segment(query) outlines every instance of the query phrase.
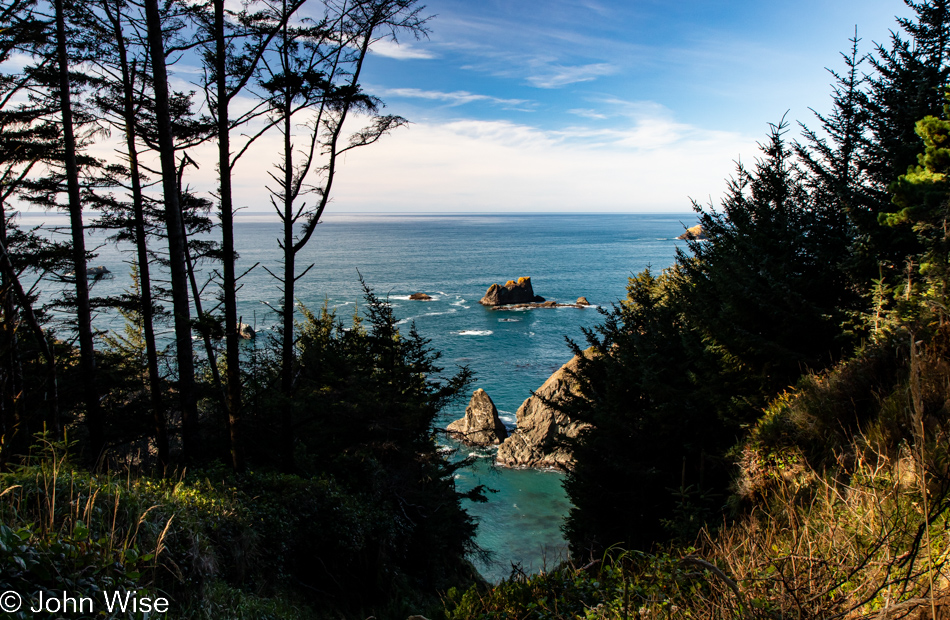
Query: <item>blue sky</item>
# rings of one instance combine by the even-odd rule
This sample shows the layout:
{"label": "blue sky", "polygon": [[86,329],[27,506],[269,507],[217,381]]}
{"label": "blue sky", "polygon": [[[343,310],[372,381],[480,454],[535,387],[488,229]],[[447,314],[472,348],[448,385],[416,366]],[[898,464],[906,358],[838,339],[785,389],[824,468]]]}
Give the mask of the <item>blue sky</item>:
{"label": "blue sky", "polygon": [[787,114],[790,121],[813,122],[809,108],[828,110],[831,78],[825,68],[841,68],[840,56],[857,27],[864,51],[877,42],[886,43],[896,15],[908,13],[902,2],[889,0],[801,0],[797,2],[608,0],[434,0],[427,3],[430,33],[427,38],[400,37],[399,43],[379,42],[365,69],[365,87],[385,100],[389,111],[406,117],[414,124],[347,158],[333,208],[346,210],[493,211],[688,211],[691,197],[705,203],[721,194],[736,159],[751,160],[770,123]]}
{"label": "blue sky", "polygon": [[[825,68],[842,69],[841,56],[856,28],[865,53],[888,40],[897,15],[910,14],[901,0],[799,0],[793,3],[752,0],[429,0],[425,13],[430,16],[428,37],[378,41],[364,67],[363,88],[386,101],[387,110],[412,122],[373,145],[347,154],[334,188],[330,212],[690,212],[692,198],[703,204],[717,203],[738,160],[752,162],[770,124],[787,115],[792,139],[798,134],[798,120],[815,125],[813,111],[828,112],[832,78]],[[235,167],[235,192],[244,213],[269,211],[266,183],[282,141],[276,134],[261,139]],[[215,145],[209,143],[188,152],[202,167],[190,170],[188,182],[195,190],[213,193],[216,182]],[[171,69],[174,88],[194,91],[200,70],[184,61]],[[93,153],[109,159],[116,144],[105,142],[94,146]]]}

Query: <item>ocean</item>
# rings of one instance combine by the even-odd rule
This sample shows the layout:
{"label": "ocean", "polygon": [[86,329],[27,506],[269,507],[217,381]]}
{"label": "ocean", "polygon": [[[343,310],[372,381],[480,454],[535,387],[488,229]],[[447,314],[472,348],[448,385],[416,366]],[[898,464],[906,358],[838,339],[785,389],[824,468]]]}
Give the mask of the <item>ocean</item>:
{"label": "ocean", "polygon": [[[465,364],[475,371],[476,384],[490,395],[507,427],[515,428],[515,412],[522,402],[572,355],[564,338],[583,343],[582,328],[593,328],[603,320],[596,307],[607,308],[625,296],[627,279],[648,266],[658,271],[673,264],[676,248],[686,245],[674,238],[696,222],[695,214],[327,214],[305,250],[298,255],[298,267],[314,266],[297,285],[297,299],[315,311],[325,302],[345,319],[361,301],[360,275],[379,297],[387,298],[404,326],[412,322],[434,349],[442,352],[441,364],[448,371]],[[564,558],[565,546],[560,527],[570,505],[561,486],[562,476],[559,472],[492,468],[492,449],[475,450],[454,446],[477,457],[475,466],[460,472],[456,482],[463,491],[482,483],[494,490],[488,502],[466,506],[479,520],[478,544],[492,555],[492,561],[475,560],[484,577],[494,582],[511,574],[513,564],[533,573]],[[280,225],[267,215],[240,213],[235,228],[235,243],[240,256],[238,274],[259,262],[241,281],[239,312],[244,322],[265,333],[278,322],[272,307],[279,304],[279,285],[262,267],[278,272]],[[594,307],[496,311],[477,304],[489,285],[529,275],[536,294],[552,301],[571,302],[584,295]],[[106,265],[117,277],[96,283],[94,294],[107,295],[127,289],[130,257],[95,233],[89,240],[99,253],[91,265]],[[464,415],[467,397],[443,413],[441,427]],[[102,330],[118,324],[113,316],[101,315],[96,324]],[[412,301],[407,298],[416,291],[431,295],[432,301]],[[21,225],[38,224],[41,216],[24,214]]]}

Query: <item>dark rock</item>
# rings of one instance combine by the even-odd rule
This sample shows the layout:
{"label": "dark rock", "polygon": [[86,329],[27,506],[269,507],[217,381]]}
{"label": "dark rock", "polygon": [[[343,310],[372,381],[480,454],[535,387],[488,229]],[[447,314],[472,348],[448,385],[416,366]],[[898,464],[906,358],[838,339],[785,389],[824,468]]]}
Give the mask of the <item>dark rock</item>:
{"label": "dark rock", "polygon": [[485,295],[478,303],[488,306],[494,306],[538,302],[545,302],[544,298],[535,295],[531,283],[530,277],[520,277],[517,282],[510,280],[503,286],[497,284],[492,284],[488,289]]}
{"label": "dark rock", "polygon": [[415,300],[428,301],[432,299],[432,297],[424,293],[414,293],[409,296],[409,300]]}
{"label": "dark rock", "polygon": [[508,437],[507,430],[498,416],[497,410],[492,400],[483,389],[476,389],[463,417],[449,424],[447,430],[460,442],[470,445],[484,446],[498,444]]}
{"label": "dark rock", "polygon": [[244,323],[238,323],[238,333],[242,339],[250,340],[256,338],[256,333],[252,326]]}
{"label": "dark rock", "polygon": [[[544,400],[557,403],[576,390],[576,381],[571,375],[579,368],[579,357],[575,356],[547,379],[534,395],[525,400],[517,412],[518,427],[499,447],[495,463],[501,466],[521,468],[550,468],[569,469],[573,462],[571,454],[561,443],[562,439],[576,437],[587,425],[570,419],[563,413],[546,404]],[[588,357],[594,353],[591,348],[582,353]]]}

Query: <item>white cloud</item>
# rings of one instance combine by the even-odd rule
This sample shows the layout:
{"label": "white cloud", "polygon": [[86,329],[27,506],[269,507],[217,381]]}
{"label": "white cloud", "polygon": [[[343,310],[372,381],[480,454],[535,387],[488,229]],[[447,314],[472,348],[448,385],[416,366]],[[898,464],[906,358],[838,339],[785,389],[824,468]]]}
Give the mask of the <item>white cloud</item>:
{"label": "white cloud", "polygon": [[588,135],[582,127],[553,132],[511,122],[463,120],[441,124],[418,124],[387,138],[383,143],[351,154],[342,168],[332,209],[348,211],[386,210],[416,211],[688,211],[691,197],[704,201],[721,193],[738,157],[751,158],[756,148],[754,139],[734,133],[704,130],[663,120],[645,118],[629,127]]}
{"label": "white cloud", "polygon": [[603,120],[609,117],[605,114],[601,113],[591,109],[571,109],[566,112],[585,118],[587,118],[594,120]]}
{"label": "white cloud", "polygon": [[515,106],[523,106],[532,102],[522,99],[507,99],[472,93],[465,91],[458,91],[448,92],[425,90],[413,88],[392,88],[390,89],[374,89],[376,93],[384,97],[400,97],[442,101],[454,106],[475,102],[484,102],[502,105]]}
{"label": "white cloud", "polygon": [[548,89],[557,88],[574,83],[591,81],[599,77],[616,73],[616,67],[607,63],[596,63],[587,65],[571,66],[553,65],[544,67],[533,75],[527,76],[527,81],[535,87]]}
{"label": "white cloud", "polygon": [[372,44],[371,51],[378,55],[399,60],[426,59],[431,59],[436,58],[436,55],[427,50],[420,49],[408,43],[399,43],[395,41],[387,39],[382,39]]}
{"label": "white cloud", "polygon": [[[756,138],[733,132],[707,130],[677,122],[667,110],[654,104],[627,102],[628,119],[609,128],[577,126],[548,130],[522,123],[464,119],[447,122],[419,122],[385,137],[377,144],[348,153],[341,165],[329,208],[333,213],[371,211],[596,211],[689,211],[691,197],[703,201],[721,194],[738,158],[752,160],[757,153]],[[275,133],[262,138],[237,164],[233,176],[236,205],[252,212],[271,212],[266,186],[273,183],[267,175],[281,151],[281,137]],[[185,181],[198,192],[213,192],[216,184],[216,146],[208,142],[188,152],[201,166],[187,170]],[[114,159],[119,136],[97,145],[92,154]],[[147,163],[157,168],[152,156]]]}

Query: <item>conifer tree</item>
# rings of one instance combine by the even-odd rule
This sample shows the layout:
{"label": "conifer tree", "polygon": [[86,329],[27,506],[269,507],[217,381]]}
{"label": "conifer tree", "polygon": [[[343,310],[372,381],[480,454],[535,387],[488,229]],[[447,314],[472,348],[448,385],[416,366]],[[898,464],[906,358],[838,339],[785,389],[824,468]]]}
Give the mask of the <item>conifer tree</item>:
{"label": "conifer tree", "polygon": [[[326,13],[320,23],[290,26],[285,16],[290,7],[287,3],[273,6],[274,20],[284,24],[274,42],[273,60],[265,57],[261,88],[265,91],[272,121],[283,136],[282,160],[276,165],[278,174],[270,174],[276,186],[269,188],[272,203],[283,225],[283,233],[278,242],[283,254],[282,271],[276,277],[282,285],[281,316],[281,391],[290,398],[294,391],[294,328],[295,284],[311,267],[297,273],[296,258],[309,241],[329,202],[340,159],[351,150],[373,144],[387,133],[405,124],[405,118],[380,113],[381,101],[362,92],[360,85],[362,69],[371,44],[378,39],[404,33],[419,36],[424,33],[425,20],[420,17],[415,1],[366,0]],[[285,408],[282,421],[282,452],[285,456],[285,467],[292,467],[293,435],[289,408]],[[344,142],[343,131],[348,119],[359,114],[368,115],[371,122]],[[307,193],[315,194],[314,203],[297,205],[298,198]],[[298,152],[293,142],[296,133],[303,140],[303,146]],[[302,130],[298,130],[297,116],[306,116]]]}
{"label": "conifer tree", "polygon": [[[943,105],[942,89],[950,80],[950,3],[946,0],[904,1],[913,12],[913,17],[897,20],[902,31],[892,31],[889,45],[878,44],[869,61],[873,70],[867,80],[867,93],[863,108],[867,126],[859,152],[860,166],[864,175],[859,202],[851,212],[851,217],[869,245],[869,253],[901,270],[906,257],[917,254],[920,248],[914,236],[905,230],[881,225],[881,214],[892,212],[889,188],[891,183],[915,164],[923,143],[915,132],[915,123],[926,116],[939,116]],[[877,266],[871,264],[872,274],[876,274]]]}
{"label": "conifer tree", "polygon": [[144,4],[149,48],[149,61],[151,65],[155,100],[155,128],[161,165],[163,208],[169,252],[176,348],[178,383],[182,423],[182,450],[186,459],[194,455],[196,449],[197,419],[197,407],[193,350],[191,335],[191,315],[188,288],[188,273],[185,256],[187,242],[181,204],[178,172],[175,159],[175,147],[166,60],[165,39],[167,34],[157,0],[145,0]]}

